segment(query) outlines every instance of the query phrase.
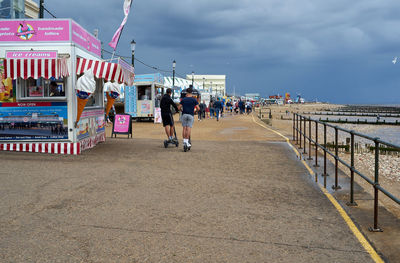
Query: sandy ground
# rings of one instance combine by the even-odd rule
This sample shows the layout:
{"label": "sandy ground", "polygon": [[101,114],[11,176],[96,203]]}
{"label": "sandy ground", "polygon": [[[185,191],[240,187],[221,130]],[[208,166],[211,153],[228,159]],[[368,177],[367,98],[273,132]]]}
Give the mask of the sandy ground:
{"label": "sandy ground", "polygon": [[[128,139],[123,135],[105,142],[79,156],[58,156],[39,154],[0,152],[3,165],[0,176],[0,262],[372,262],[370,257],[358,242],[335,209],[309,177],[307,171],[290,148],[279,136],[262,128],[254,123],[251,116],[228,116],[220,122],[209,120],[195,123],[192,137],[193,147],[190,152],[183,152],[181,147],[165,149],[162,144],[164,136],[161,125],[146,123],[133,123],[134,139]],[[177,130],[180,139],[181,128],[178,123]]]}

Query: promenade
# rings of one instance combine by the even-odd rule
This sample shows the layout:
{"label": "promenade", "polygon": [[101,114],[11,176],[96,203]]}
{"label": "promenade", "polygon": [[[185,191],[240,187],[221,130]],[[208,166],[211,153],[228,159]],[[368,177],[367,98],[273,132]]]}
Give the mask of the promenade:
{"label": "promenade", "polygon": [[[336,209],[309,175],[308,171],[284,138],[273,132],[260,126],[252,116],[228,116],[220,121],[210,120],[195,122],[192,135],[192,151],[184,153],[181,146],[164,149],[162,142],[165,138],[162,126],[149,123],[133,123],[134,136],[132,140],[122,136],[105,142],[79,156],[56,156],[44,154],[1,152],[2,168],[0,172],[0,262],[357,262],[374,262],[352,232]],[[181,126],[177,122],[177,132],[181,142]]]}

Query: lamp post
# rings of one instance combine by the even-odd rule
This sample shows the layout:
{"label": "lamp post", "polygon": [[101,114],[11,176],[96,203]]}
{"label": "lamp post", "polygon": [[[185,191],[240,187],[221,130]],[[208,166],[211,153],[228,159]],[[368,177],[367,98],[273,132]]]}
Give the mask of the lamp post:
{"label": "lamp post", "polygon": [[210,83],[210,93],[212,93],[212,80]]}
{"label": "lamp post", "polygon": [[172,95],[173,93],[172,99],[174,99],[174,90],[175,76],[175,72],[176,62],[174,59],[173,64],[173,74],[172,89]]}
{"label": "lamp post", "polygon": [[40,0],[39,3],[39,18],[42,18],[40,19],[44,18],[44,0]]}
{"label": "lamp post", "polygon": [[192,87],[194,87],[194,71],[192,71]]}
{"label": "lamp post", "polygon": [[132,65],[134,68],[134,59],[135,49],[136,43],[133,39],[131,42],[132,61]]}
{"label": "lamp post", "polygon": [[203,76],[203,91],[205,91],[205,78]]}

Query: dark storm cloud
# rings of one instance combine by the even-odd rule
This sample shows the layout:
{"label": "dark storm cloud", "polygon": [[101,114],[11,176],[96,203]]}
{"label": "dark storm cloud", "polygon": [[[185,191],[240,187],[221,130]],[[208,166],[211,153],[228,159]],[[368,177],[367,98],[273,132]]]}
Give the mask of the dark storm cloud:
{"label": "dark storm cloud", "polygon": [[[390,63],[393,56],[399,55],[400,34],[395,33],[400,26],[398,16],[400,9],[400,2],[392,0],[377,1],[373,0],[354,1],[334,0],[247,0],[235,1],[227,0],[209,1],[175,0],[177,1],[134,0],[130,16],[121,38],[117,53],[130,56],[129,42],[134,38],[137,43],[137,57],[153,65],[170,69],[172,60],[177,59],[177,69],[182,75],[194,71],[200,74],[226,74],[228,79],[228,91],[253,92],[259,92],[265,96],[272,93],[301,93],[310,99],[318,98],[325,101],[342,102],[393,102],[400,100],[400,96],[396,89],[399,82],[400,65],[394,65]],[[91,32],[95,28],[100,29],[100,37],[104,44],[105,49],[111,51],[107,44],[123,19],[122,0],[97,0],[77,1],[45,0],[46,7],[58,17],[71,17]],[[152,70],[138,63],[136,67],[138,73],[148,73]],[[381,96],[374,95],[379,87]],[[342,93],[349,95],[337,96]]]}

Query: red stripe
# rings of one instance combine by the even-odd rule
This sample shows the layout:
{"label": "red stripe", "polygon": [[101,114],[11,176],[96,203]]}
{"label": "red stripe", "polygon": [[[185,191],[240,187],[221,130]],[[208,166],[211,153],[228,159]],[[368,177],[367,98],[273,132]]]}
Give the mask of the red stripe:
{"label": "red stripe", "polygon": [[42,61],[45,63],[44,66],[44,72],[43,77],[47,79],[49,79],[48,72],[49,68],[48,67],[48,61],[49,60],[45,59]]}
{"label": "red stripe", "polygon": [[20,76],[21,76],[21,64],[20,66],[21,62],[18,58],[16,61],[17,61],[17,77]]}
{"label": "red stripe", "polygon": [[110,77],[111,73],[111,63],[107,63],[107,67],[105,72],[105,76],[104,79],[108,81],[112,80],[111,79]]}
{"label": "red stripe", "polygon": [[101,78],[103,72],[105,67],[105,63],[103,62],[102,62],[100,67],[100,71],[98,75],[98,76],[95,77],[100,78]]}
{"label": "red stripe", "polygon": [[42,71],[41,73],[42,67],[42,60],[39,59],[38,61],[37,74],[38,76],[42,76],[41,75]]}
{"label": "red stripe", "polygon": [[37,70],[34,65],[35,65],[35,60],[33,59],[31,60],[30,61],[30,66],[31,72],[30,76],[27,77],[31,77],[34,78],[35,74],[34,74],[36,71]]}
{"label": "red stripe", "polygon": [[88,60],[88,65],[87,69],[90,69],[92,67],[93,61],[94,60]]}
{"label": "red stripe", "polygon": [[59,143],[57,144],[58,150],[58,154],[61,154],[61,143]]}
{"label": "red stripe", "polygon": [[102,63],[99,61],[95,61],[95,64],[93,70],[94,75],[96,75],[97,69],[98,71],[99,63]]}
{"label": "red stripe", "polygon": [[114,68],[112,73],[111,80],[115,80],[113,79],[115,78],[118,67],[117,64],[114,64]]}
{"label": "red stripe", "polygon": [[28,77],[28,62],[29,62],[28,60],[24,60],[23,62],[24,70],[24,79],[27,79]]}
{"label": "red stripe", "polygon": [[51,61],[51,69],[52,73],[50,77],[57,77],[56,74],[56,61],[57,60],[53,59]]}
{"label": "red stripe", "polygon": [[5,76],[4,74],[5,78],[7,78],[8,69],[7,66],[7,59],[4,59],[4,72]]}

